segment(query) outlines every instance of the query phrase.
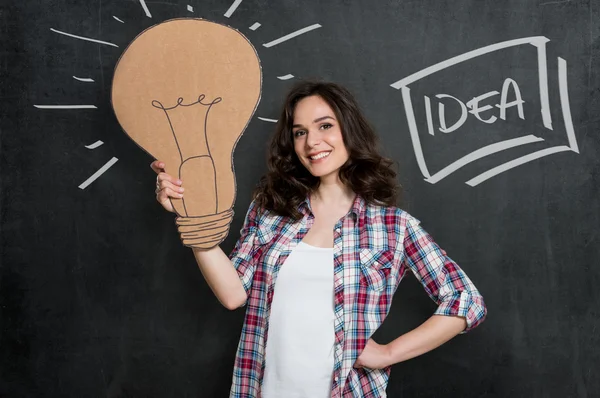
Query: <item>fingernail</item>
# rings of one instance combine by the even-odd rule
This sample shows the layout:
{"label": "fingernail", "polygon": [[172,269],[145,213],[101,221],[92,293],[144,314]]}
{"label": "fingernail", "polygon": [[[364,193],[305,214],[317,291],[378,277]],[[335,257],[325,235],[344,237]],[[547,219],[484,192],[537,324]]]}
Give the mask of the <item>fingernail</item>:
{"label": "fingernail", "polygon": [[182,182],[181,180],[177,180],[176,182],[179,186],[180,184],[181,186]]}
{"label": "fingernail", "polygon": [[184,192],[184,188],[179,188],[179,192]]}
{"label": "fingernail", "polygon": [[183,197],[183,194],[178,194],[179,197]]}

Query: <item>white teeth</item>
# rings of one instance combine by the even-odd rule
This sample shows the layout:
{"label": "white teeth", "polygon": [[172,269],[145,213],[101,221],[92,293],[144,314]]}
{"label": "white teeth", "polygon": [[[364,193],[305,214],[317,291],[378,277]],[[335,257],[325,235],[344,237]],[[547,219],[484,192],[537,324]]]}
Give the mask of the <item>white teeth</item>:
{"label": "white teeth", "polygon": [[309,157],[313,160],[316,160],[321,159],[328,156],[331,153],[329,152],[323,152],[317,155]]}

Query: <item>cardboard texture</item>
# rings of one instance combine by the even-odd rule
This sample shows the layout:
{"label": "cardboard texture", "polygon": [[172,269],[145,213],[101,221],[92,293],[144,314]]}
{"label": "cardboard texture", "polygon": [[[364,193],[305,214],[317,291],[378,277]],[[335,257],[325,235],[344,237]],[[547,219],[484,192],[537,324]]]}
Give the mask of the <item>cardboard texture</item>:
{"label": "cardboard texture", "polygon": [[239,32],[227,26],[202,19],[185,18],[166,21],[147,29],[136,37],[124,52],[116,66],[112,88],[112,105],[118,120],[125,132],[140,146],[155,158],[164,161],[166,173],[181,179],[185,188],[184,199],[171,199],[178,216],[177,223],[184,245],[206,249],[219,245],[227,236],[233,213],[236,190],[233,162],[233,150],[258,105],[261,93],[262,77],[260,62],[254,46]]}

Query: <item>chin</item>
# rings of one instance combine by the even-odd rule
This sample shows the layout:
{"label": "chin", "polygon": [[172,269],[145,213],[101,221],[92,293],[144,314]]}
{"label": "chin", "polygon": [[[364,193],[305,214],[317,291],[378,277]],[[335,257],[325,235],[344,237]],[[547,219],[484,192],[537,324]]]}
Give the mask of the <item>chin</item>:
{"label": "chin", "polygon": [[315,165],[308,163],[302,162],[304,166],[309,172],[313,176],[319,178],[327,178],[334,175],[338,174],[340,169],[344,164],[336,165],[327,165],[330,167],[322,167],[325,165]]}
{"label": "chin", "polygon": [[324,178],[329,178],[333,176],[335,176],[339,173],[339,169],[328,170],[324,170],[316,172],[313,170],[311,170],[309,168],[309,172],[315,177],[323,179]]}

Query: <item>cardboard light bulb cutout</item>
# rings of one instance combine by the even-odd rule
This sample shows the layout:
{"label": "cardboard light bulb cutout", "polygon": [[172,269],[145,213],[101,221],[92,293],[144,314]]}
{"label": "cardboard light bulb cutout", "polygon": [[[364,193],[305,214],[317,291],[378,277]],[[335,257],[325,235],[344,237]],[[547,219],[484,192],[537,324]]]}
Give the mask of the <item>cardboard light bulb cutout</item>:
{"label": "cardboard light bulb cutout", "polygon": [[176,220],[184,245],[206,249],[219,245],[227,236],[232,218],[236,190],[232,153],[239,138],[245,129],[260,100],[262,78],[260,63],[255,48],[241,33],[227,26],[205,20],[188,18],[170,20],[149,28],[137,36],[124,52],[116,66],[112,89],[112,104],[119,123],[129,136],[148,153],[166,164],[166,172],[184,181],[185,195],[184,199],[170,199],[179,216]]}

